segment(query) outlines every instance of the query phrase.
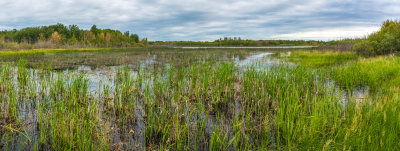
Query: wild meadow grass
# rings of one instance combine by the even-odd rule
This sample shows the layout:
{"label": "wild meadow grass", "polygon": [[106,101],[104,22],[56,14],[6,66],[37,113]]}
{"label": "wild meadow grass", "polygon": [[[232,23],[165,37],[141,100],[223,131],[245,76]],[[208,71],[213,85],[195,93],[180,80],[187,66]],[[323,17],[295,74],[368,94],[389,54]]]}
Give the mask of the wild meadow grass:
{"label": "wild meadow grass", "polygon": [[[349,91],[368,88],[369,96],[361,101],[350,98],[342,113],[341,129],[336,132],[335,139],[328,140],[324,146],[328,145],[330,149],[338,150],[339,149],[374,150],[395,150],[399,149],[400,145],[397,141],[392,141],[399,137],[398,131],[400,128],[399,120],[400,114],[398,114],[399,108],[399,74],[400,74],[398,57],[394,58],[391,56],[383,56],[372,58],[365,58],[354,55],[351,60],[344,58],[343,62],[339,64],[330,64],[331,68],[327,70],[329,79],[335,82],[343,91]],[[317,53],[316,56],[327,59],[330,58],[332,62],[338,62],[335,58],[338,54],[330,54],[333,56],[322,56]],[[298,58],[298,62],[306,62],[310,60],[308,56],[303,58]],[[312,66],[307,63],[303,65],[314,67],[320,63],[311,62]],[[329,53],[323,52],[319,52],[320,54],[329,55]],[[298,52],[296,53],[304,54],[304,52]],[[295,53],[296,58],[299,55]]]}
{"label": "wild meadow grass", "polygon": [[14,50],[0,51],[0,56],[6,57],[19,56],[24,56],[41,55],[50,53],[54,53],[71,52],[83,52],[94,51],[98,51],[109,50],[113,48],[83,48],[81,49],[43,49],[19,50]]}
{"label": "wild meadow grass", "polygon": [[[114,75],[109,77],[111,85],[100,84],[98,88],[92,89],[86,74],[82,73],[72,74],[64,72],[57,72],[44,67],[34,69],[26,67],[27,62],[22,60],[15,64],[5,64],[0,67],[0,148],[4,150],[396,150],[400,149],[400,120],[399,87],[396,83],[398,60],[394,65],[388,57],[355,59],[358,56],[341,60],[339,56],[350,54],[322,53],[306,54],[312,58],[316,56],[324,56],[325,61],[314,61],[313,65],[292,65],[280,64],[266,67],[261,64],[255,64],[240,68],[233,62],[218,62],[212,61],[184,62],[177,64],[167,64],[163,66],[138,66],[134,69],[127,67],[121,67],[116,70]],[[353,96],[341,97],[347,89],[343,89],[343,85],[348,87],[356,85],[373,87],[377,90],[385,89],[385,93],[380,91],[371,91],[369,97],[358,102]],[[314,68],[323,64],[331,68]],[[339,64],[344,60],[348,64]]]}
{"label": "wild meadow grass", "polygon": [[395,58],[395,59],[391,56],[380,56],[382,57],[370,58],[363,58],[354,63],[349,64],[341,65],[334,69],[334,77],[336,81],[340,84],[344,86],[350,87],[365,86],[369,86],[371,89],[378,90],[385,87],[400,87],[400,62],[399,58]]}
{"label": "wild meadow grass", "polygon": [[349,61],[353,61],[358,59],[360,57],[359,56],[352,52],[343,51],[328,51],[308,50],[302,50],[300,51],[291,51],[289,55],[287,56],[283,56],[283,58],[287,59],[287,61],[291,62],[305,66],[314,67],[329,67],[331,66],[343,64]]}

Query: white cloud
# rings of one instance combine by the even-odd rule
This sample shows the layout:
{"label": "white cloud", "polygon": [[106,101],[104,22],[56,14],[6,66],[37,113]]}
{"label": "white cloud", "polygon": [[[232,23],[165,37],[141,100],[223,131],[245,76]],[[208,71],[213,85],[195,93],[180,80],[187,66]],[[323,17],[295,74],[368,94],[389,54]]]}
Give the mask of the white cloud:
{"label": "white cloud", "polygon": [[0,30],[11,30],[12,28],[13,27],[4,26],[0,25]]}
{"label": "white cloud", "polygon": [[364,35],[373,27],[379,26],[384,19],[398,17],[400,6],[400,1],[392,0],[375,1],[369,0],[357,0],[353,1],[341,0],[321,0],[317,1],[307,0],[198,0],[95,0],[1,0],[0,5],[0,29],[6,29],[45,25],[60,23],[69,24],[76,24],[81,27],[88,28],[94,24],[101,28],[116,28],[122,31],[128,30],[139,33],[141,37],[147,36],[151,40],[212,40],[226,36],[239,36],[249,39],[298,38],[324,40],[329,38],[334,39],[342,37]]}
{"label": "white cloud", "polygon": [[339,27],[341,28],[336,28],[317,30],[307,31],[303,32],[299,32],[283,34],[272,36],[273,39],[281,39],[294,40],[298,40],[302,39],[309,40],[317,39],[324,40],[338,40],[346,38],[360,38],[368,35],[379,30],[380,27]]}

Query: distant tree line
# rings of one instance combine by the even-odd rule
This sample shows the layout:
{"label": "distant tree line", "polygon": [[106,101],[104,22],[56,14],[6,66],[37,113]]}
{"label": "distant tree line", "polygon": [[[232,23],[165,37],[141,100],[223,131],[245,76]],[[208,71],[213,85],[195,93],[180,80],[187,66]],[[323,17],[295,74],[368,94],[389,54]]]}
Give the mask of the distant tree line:
{"label": "distant tree line", "polygon": [[347,39],[335,40],[325,42],[325,44],[317,48],[320,50],[326,50],[333,51],[331,50],[338,51],[355,51],[353,50],[354,44],[355,44],[363,40],[360,38],[345,38]]}
{"label": "distant tree line", "polygon": [[211,41],[158,41],[148,42],[147,38],[140,39],[137,34],[126,32],[123,33],[118,30],[106,29],[100,29],[93,25],[89,30],[81,29],[76,25],[67,25],[59,24],[47,26],[25,28],[18,30],[8,30],[0,31],[0,49],[10,49],[15,50],[22,49],[45,48],[71,48],[104,47],[147,47],[150,43],[150,46],[236,46],[251,46],[255,47],[260,46],[318,46],[323,49],[351,51],[355,51],[364,55],[382,55],[392,53],[400,52],[400,22],[397,20],[386,20],[382,25],[380,30],[364,38],[352,39],[346,39],[331,41],[303,40],[245,40],[240,37],[226,37]]}
{"label": "distant tree line", "polygon": [[59,24],[47,26],[36,27],[32,27],[24,28],[20,30],[8,30],[0,31],[0,49],[15,49],[38,48],[57,48],[65,46],[76,47],[125,47],[144,46],[144,38],[141,42],[138,35],[129,33],[128,31],[123,33],[118,30],[106,29],[100,29],[93,25],[90,30],[81,29],[76,25],[72,25],[66,26],[59,23]]}
{"label": "distant tree line", "polygon": [[372,56],[377,55],[382,55],[399,52],[400,50],[400,22],[397,20],[386,20],[382,25],[379,31],[376,32],[370,35],[366,38],[354,45],[354,50],[361,54]]}
{"label": "distant tree line", "polygon": [[150,42],[151,45],[160,46],[254,46],[252,47],[261,46],[318,46],[323,45],[327,42],[322,41],[310,40],[309,41],[303,40],[243,40],[242,38],[238,37],[224,37],[211,42],[205,41],[160,41]]}

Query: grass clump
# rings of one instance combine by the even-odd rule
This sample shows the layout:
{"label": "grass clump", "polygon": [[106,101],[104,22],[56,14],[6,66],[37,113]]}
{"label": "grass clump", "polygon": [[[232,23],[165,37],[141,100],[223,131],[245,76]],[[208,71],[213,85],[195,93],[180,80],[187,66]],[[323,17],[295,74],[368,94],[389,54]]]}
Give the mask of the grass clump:
{"label": "grass clump", "polygon": [[362,86],[367,86],[373,90],[378,90],[387,87],[396,86],[400,86],[400,63],[398,58],[394,60],[391,56],[380,56],[382,57],[370,58],[364,58],[360,59],[356,62],[338,66],[338,67],[334,69],[334,73],[333,77],[337,83],[348,88],[354,88]]}
{"label": "grass clump", "polygon": [[290,55],[283,57],[287,59],[287,61],[291,62],[305,66],[314,67],[330,67],[335,65],[339,65],[347,62],[356,60],[360,57],[354,53],[350,52],[329,51],[307,51],[301,50],[303,51],[293,51],[288,54]]}

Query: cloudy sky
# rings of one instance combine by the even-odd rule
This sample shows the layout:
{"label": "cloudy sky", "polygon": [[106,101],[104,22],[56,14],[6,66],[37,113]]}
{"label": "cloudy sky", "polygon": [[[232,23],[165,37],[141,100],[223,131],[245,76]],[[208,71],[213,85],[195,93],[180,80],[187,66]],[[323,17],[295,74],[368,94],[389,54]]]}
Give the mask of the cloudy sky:
{"label": "cloudy sky", "polygon": [[94,23],[100,28],[110,28],[137,33],[142,37],[148,37],[150,41],[159,40],[167,41],[172,40],[213,40],[223,37],[241,37],[245,39],[278,39],[333,40],[364,36],[377,30],[382,22],[387,19],[395,19],[400,18],[400,0],[0,0],[0,30],[19,29],[24,27],[50,25],[58,23],[68,24],[77,24],[80,28],[89,29]]}

